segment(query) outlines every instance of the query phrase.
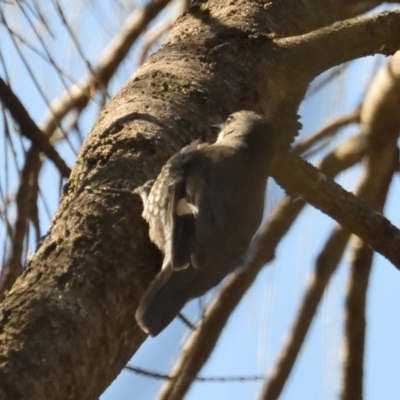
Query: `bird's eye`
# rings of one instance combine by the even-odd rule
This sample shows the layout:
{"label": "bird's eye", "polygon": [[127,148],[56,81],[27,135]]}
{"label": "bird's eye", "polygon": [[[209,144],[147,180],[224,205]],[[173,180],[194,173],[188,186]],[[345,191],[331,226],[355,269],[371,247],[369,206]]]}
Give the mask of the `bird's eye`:
{"label": "bird's eye", "polygon": [[231,115],[227,118],[226,122],[227,124],[233,121],[234,120],[234,116],[232,115]]}

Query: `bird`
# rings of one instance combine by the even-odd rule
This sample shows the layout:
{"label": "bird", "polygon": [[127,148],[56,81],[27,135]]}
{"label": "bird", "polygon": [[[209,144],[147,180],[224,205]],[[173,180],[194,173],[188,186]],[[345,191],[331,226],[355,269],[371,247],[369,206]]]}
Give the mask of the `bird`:
{"label": "bird", "polygon": [[144,332],[155,337],[168,326],[189,300],[202,296],[232,272],[245,268],[253,258],[257,249],[255,235],[261,223],[264,208],[266,187],[273,159],[276,153],[276,134],[267,119],[252,111],[243,110],[231,114],[224,123],[215,143],[211,144],[194,142],[183,148],[169,159],[154,182],[146,183],[147,189],[142,196],[144,207],[142,215],[149,225],[149,236],[164,255],[162,268],[151,283],[140,302],[135,315],[138,324]]}

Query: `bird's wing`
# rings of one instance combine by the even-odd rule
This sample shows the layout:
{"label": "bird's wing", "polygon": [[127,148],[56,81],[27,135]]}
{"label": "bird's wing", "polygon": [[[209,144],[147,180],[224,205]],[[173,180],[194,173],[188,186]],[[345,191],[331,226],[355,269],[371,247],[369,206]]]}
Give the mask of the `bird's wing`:
{"label": "bird's wing", "polygon": [[172,222],[171,245],[171,265],[174,270],[179,270],[187,268],[190,263],[191,255],[194,250],[196,239],[196,220],[197,210],[195,205],[191,204],[186,192],[186,180],[184,179],[175,183],[171,188],[171,208]]}
{"label": "bird's wing", "polygon": [[196,240],[196,220],[198,212],[198,206],[195,200],[195,188],[188,189],[188,176],[192,173],[194,164],[197,171],[202,162],[199,152],[197,151],[198,143],[195,143],[182,149],[178,156],[171,159],[170,172],[172,179],[169,188],[169,205],[168,213],[171,219],[170,258],[171,266],[173,270],[181,270],[187,268],[190,264],[191,260],[191,256],[195,248]]}

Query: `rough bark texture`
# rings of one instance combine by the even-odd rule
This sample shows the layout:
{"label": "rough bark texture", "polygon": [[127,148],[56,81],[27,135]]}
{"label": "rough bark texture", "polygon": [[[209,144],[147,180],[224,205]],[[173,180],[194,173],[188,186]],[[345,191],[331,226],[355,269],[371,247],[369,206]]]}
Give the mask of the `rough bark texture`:
{"label": "rough bark texture", "polygon": [[[162,165],[170,155],[195,138],[210,139],[210,125],[223,119],[231,112],[242,109],[251,109],[266,114],[280,133],[282,146],[287,146],[298,127],[296,111],[313,73],[306,69],[307,63],[300,61],[294,74],[295,43],[279,42],[274,38],[298,35],[332,23],[341,15],[340,3],[336,1],[243,1],[197,1],[186,14],[178,20],[163,48],[150,58],[104,109],[80,153],[49,234],[24,272],[7,295],[2,305],[0,317],[0,399],[96,399],[115,377],[146,338],[136,325],[134,315],[139,299],[162,262],[159,255],[148,239],[146,223],[141,218],[142,205],[137,195],[121,195],[85,190],[86,186],[108,186],[133,189],[156,175]],[[372,30],[371,36],[378,38],[359,52],[318,61],[323,68],[348,59],[381,51],[389,53],[400,46],[400,30],[395,34],[393,24],[400,26],[400,14],[393,13],[385,22],[385,29]],[[379,40],[386,40],[384,48],[378,48]]]}

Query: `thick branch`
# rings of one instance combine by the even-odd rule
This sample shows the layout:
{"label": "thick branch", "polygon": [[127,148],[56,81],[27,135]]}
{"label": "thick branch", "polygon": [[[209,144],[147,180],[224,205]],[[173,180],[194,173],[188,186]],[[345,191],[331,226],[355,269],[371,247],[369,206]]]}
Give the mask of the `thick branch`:
{"label": "thick branch", "polygon": [[309,77],[314,77],[334,66],[363,57],[376,54],[392,54],[400,48],[400,10],[379,13],[371,16],[355,18],[299,36],[277,40],[276,43],[287,49],[289,55],[293,60],[292,64],[297,66],[293,71]]}
{"label": "thick branch", "polygon": [[344,227],[364,240],[376,251],[380,253],[400,269],[400,231],[383,216],[369,208],[366,203],[345,190],[339,185],[322,175],[315,167],[290,153],[281,155],[276,162],[273,171],[273,176],[282,187],[293,197],[300,197],[331,217]]}

